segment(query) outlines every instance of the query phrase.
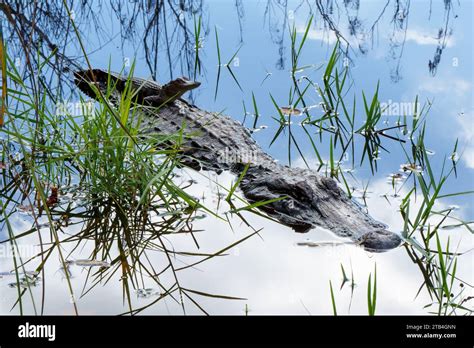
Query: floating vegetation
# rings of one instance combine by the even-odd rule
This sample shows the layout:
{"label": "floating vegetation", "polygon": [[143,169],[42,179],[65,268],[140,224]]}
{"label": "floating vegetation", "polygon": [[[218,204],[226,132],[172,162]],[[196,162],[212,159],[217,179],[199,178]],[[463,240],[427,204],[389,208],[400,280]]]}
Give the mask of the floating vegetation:
{"label": "floating vegetation", "polygon": [[97,267],[108,268],[111,266],[109,262],[97,260],[79,259],[81,260],[67,261],[70,265],[74,265],[82,267]]}
{"label": "floating vegetation", "polygon": [[252,128],[248,130],[252,133],[260,132],[258,131],[264,130],[268,128],[268,126],[264,125],[262,125],[256,128]]}
{"label": "floating vegetation", "polygon": [[314,64],[309,64],[311,65],[308,65],[295,69],[291,71],[292,74],[299,73],[301,73],[305,71],[305,70],[317,68],[318,67]]}
{"label": "floating vegetation", "polygon": [[41,283],[41,277],[37,275],[28,275],[26,274],[20,277],[18,282],[14,282],[8,283],[8,287],[11,288],[18,288],[27,289],[31,287],[36,287],[40,285]]}
{"label": "floating vegetation", "polygon": [[344,241],[318,241],[316,242],[308,240],[307,241],[299,242],[296,243],[297,246],[302,246],[314,248],[312,247],[334,247],[344,245],[357,245],[357,243]]}
{"label": "floating vegetation", "polygon": [[137,297],[140,298],[145,299],[161,295],[161,293],[159,290],[152,288],[142,288],[136,290]]}
{"label": "floating vegetation", "polygon": [[455,224],[451,225],[445,225],[441,227],[444,230],[452,230],[457,229],[463,226],[463,224]]}
{"label": "floating vegetation", "polygon": [[403,172],[412,172],[418,174],[422,173],[423,170],[421,166],[416,164],[417,163],[408,163],[400,165],[400,171]]}
{"label": "floating vegetation", "polygon": [[303,113],[301,109],[290,107],[280,107],[280,111],[281,111],[283,115],[289,116],[293,115],[294,116],[299,116]]}
{"label": "floating vegetation", "polygon": [[372,155],[373,156],[373,160],[376,161],[377,161],[381,160],[380,153],[380,152],[378,149],[374,151]]}
{"label": "floating vegetation", "polygon": [[426,154],[432,156],[436,154],[437,153],[433,150],[426,149],[425,152],[426,150]]}
{"label": "floating vegetation", "polygon": [[387,183],[394,185],[392,184],[395,184],[402,183],[406,178],[406,176],[404,174],[400,173],[393,173],[389,175],[388,174],[387,180],[388,178]]}
{"label": "floating vegetation", "polygon": [[26,277],[31,278],[35,277],[39,275],[39,272],[35,271],[30,271],[20,272],[16,273],[15,271],[10,271],[12,272],[0,272],[0,278],[12,276],[16,276],[18,273],[18,275]]}

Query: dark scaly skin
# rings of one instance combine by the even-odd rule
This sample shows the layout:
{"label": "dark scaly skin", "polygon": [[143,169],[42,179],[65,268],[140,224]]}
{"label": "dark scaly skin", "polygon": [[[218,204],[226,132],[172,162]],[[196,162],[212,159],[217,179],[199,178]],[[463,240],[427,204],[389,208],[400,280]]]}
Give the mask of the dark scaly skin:
{"label": "dark scaly skin", "polygon": [[[202,110],[174,95],[180,96],[187,91],[200,85],[186,79],[162,86],[155,82],[133,77],[133,88],[140,88],[140,94],[137,99],[145,120],[142,124],[144,134],[174,134],[181,129],[184,121],[184,132],[186,136],[182,149],[182,162],[197,170],[203,169],[218,172],[229,170],[239,176],[246,165],[237,159],[222,161],[222,154],[253,154],[247,172],[240,184],[240,188],[249,202],[263,201],[285,196],[288,198],[260,207],[262,211],[298,232],[306,232],[317,226],[328,229],[340,236],[350,238],[367,250],[378,252],[392,249],[400,245],[401,239],[397,234],[387,231],[385,225],[374,220],[368,215],[340,189],[335,181],[308,169],[294,168],[277,164],[273,158],[264,152],[252,138],[250,132],[238,122],[227,116]],[[96,95],[85,81],[90,76],[89,72],[82,71],[75,74],[76,78],[75,82],[84,93],[95,99]],[[105,94],[108,74],[100,70],[94,70],[96,84]],[[125,78],[113,73],[111,77],[118,86],[124,84]],[[164,95],[173,96],[172,100],[164,100]],[[180,91],[179,84],[184,85]],[[162,92],[168,87],[170,91]]]}

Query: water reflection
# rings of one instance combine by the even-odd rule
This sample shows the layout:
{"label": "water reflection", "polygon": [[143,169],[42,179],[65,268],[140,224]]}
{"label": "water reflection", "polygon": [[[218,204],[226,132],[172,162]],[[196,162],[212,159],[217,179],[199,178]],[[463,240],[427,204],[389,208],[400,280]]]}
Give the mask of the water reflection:
{"label": "water reflection", "polygon": [[[249,310],[246,304],[215,304],[204,294],[225,293],[232,297],[254,295],[250,300],[253,313],[300,313],[299,301],[304,302],[305,312],[330,313],[327,288],[320,286],[318,279],[340,279],[333,276],[353,262],[357,265],[356,277],[344,273],[340,291],[347,291],[343,284],[351,280],[351,296],[338,296],[339,305],[351,307],[356,282],[364,285],[375,260],[384,271],[401,284],[381,280],[381,313],[419,313],[427,303],[443,302],[443,293],[436,292],[439,268],[437,264],[426,264],[426,260],[438,252],[429,245],[423,245],[425,236],[434,236],[433,228],[455,232],[470,230],[473,224],[454,221],[442,226],[438,220],[424,222],[420,228],[423,240],[415,238],[388,256],[369,255],[347,242],[319,240],[321,231],[313,231],[309,242],[288,234],[284,227],[249,214],[237,218],[231,213],[223,215],[229,224],[214,219],[213,214],[174,203],[176,209],[167,209],[159,202],[151,217],[144,214],[129,214],[126,219],[119,218],[119,208],[107,202],[91,205],[94,198],[86,194],[79,185],[65,184],[56,189],[49,187],[45,208],[51,208],[54,221],[47,221],[39,205],[23,198],[17,207],[18,213],[28,218],[43,217],[32,226],[18,224],[18,230],[30,232],[31,236],[59,232],[66,242],[63,256],[48,246],[40,254],[43,259],[50,257],[64,262],[51,263],[44,271],[53,281],[67,296],[66,284],[72,280],[76,294],[95,294],[83,300],[85,311],[121,312],[122,290],[129,295],[135,292],[140,301],[151,299],[152,306],[136,303],[132,295],[128,300],[129,313],[156,312],[182,313],[185,301],[187,313],[203,313],[195,304],[205,304],[211,313],[235,313]],[[87,1],[68,3],[73,12],[69,15],[60,3],[8,1],[0,4],[0,8],[8,24],[5,34],[24,77],[40,93],[47,84],[52,88],[45,90],[53,100],[69,92],[67,71],[86,64],[74,43],[69,17],[73,17],[92,55],[98,53],[97,63],[105,65],[108,58],[100,55],[101,47],[119,42],[117,50],[126,58],[132,52],[144,58],[138,62],[147,67],[152,78],[163,81],[179,73],[191,76],[196,75],[196,65],[203,66],[202,74],[214,76],[207,59],[206,41],[213,32],[212,1],[145,1],[100,3]],[[426,8],[428,19],[437,10],[438,16],[432,20],[443,25],[436,35],[408,25],[414,4],[409,1],[385,1],[369,12],[360,1],[292,2],[281,0],[266,2],[262,22],[277,49],[276,69],[287,73],[288,23],[304,23],[309,15],[316,16],[307,38],[332,46],[335,37],[341,41],[339,48],[346,67],[357,67],[357,58],[378,50],[378,42],[387,40],[380,32],[389,32],[388,47],[391,81],[400,83],[402,75],[402,60],[407,42],[437,47],[425,66],[434,77],[442,63],[441,56],[454,42],[453,18],[460,5],[446,0],[443,5],[433,4]],[[407,195],[404,184],[408,176],[427,175],[426,168],[398,157],[384,173],[400,170],[383,178],[383,186],[374,188],[349,178],[356,168],[344,168],[341,183],[346,181],[354,198],[358,199],[382,221],[391,221],[393,230],[400,231],[404,229],[398,212],[402,197]],[[180,183],[177,175],[174,180],[183,188],[197,190],[187,198],[195,202],[210,201],[216,204],[216,212],[227,212],[226,192],[217,192],[221,186],[212,187],[213,194],[198,192],[206,184],[193,177]],[[461,288],[472,289],[468,262],[460,266],[461,281],[453,276],[457,303],[470,304]],[[246,17],[257,11],[246,11],[247,2],[237,1],[233,4],[239,28],[239,42],[250,40],[246,28]],[[6,286],[18,289],[38,288],[47,276],[26,272]],[[309,106],[299,108],[281,98],[280,112],[286,116],[300,116],[323,105],[317,100]],[[20,176],[28,171],[20,155],[11,151],[10,160],[2,159],[0,170],[13,169]],[[307,74],[298,78],[296,83],[317,87],[312,76],[322,64],[313,64],[294,71]],[[35,75],[37,61],[31,58],[38,52],[44,59],[53,53],[54,60],[47,61],[52,75]],[[275,87],[279,72],[268,72],[257,78],[260,86]],[[244,114],[254,117],[255,126],[249,129],[258,135],[270,133],[272,125],[256,124],[258,112]],[[440,219],[455,219],[449,211],[464,212],[452,205],[439,204]],[[418,187],[411,199],[416,205],[403,213],[407,216],[420,207],[424,190]],[[95,310],[94,298],[107,298],[108,290],[117,301]],[[404,120],[387,121],[394,123],[409,140],[413,140]],[[365,297],[360,295],[351,313],[365,313]],[[200,261],[225,254],[249,256],[234,258],[229,262],[220,257],[209,263]],[[418,297],[416,305],[410,302],[422,283],[429,290]],[[220,100],[236,99],[227,85]],[[224,248],[245,239],[250,245],[229,249]],[[237,231],[238,238],[222,237],[222,231]],[[236,270],[235,276],[223,284],[213,271],[221,277],[232,274]],[[455,163],[459,160],[460,152],[454,150],[448,158]],[[200,17],[202,28],[196,44],[195,31]],[[341,130],[340,125],[330,125],[327,130],[335,134]],[[280,123],[285,126],[296,125],[296,120],[283,119]],[[378,148],[368,153],[378,162],[380,152]],[[331,161],[324,159],[326,171],[332,174]],[[228,178],[224,187],[231,187],[236,178]],[[104,19],[108,9],[115,16],[112,20]],[[117,245],[122,248],[118,254],[108,252]],[[405,275],[400,271],[401,263],[410,271]],[[32,184],[29,179],[21,182],[21,188]],[[121,24],[117,33],[111,29],[115,23]],[[468,235],[464,252],[473,241]],[[401,295],[393,294],[393,286],[398,286]],[[400,185],[387,192],[387,179],[392,186]],[[258,284],[263,284],[257,292],[250,284]],[[223,29],[221,42],[229,41]],[[385,129],[373,129],[383,137]],[[16,273],[2,272],[5,279]],[[297,123],[301,128],[310,121],[302,121]],[[4,269],[12,269],[9,258]],[[426,155],[434,155],[435,150],[426,150]],[[9,313],[9,306],[3,306],[2,312]],[[256,227],[265,226],[265,235]],[[309,248],[292,248],[288,245],[305,246]],[[262,246],[260,236],[269,243]],[[52,290],[52,299],[60,291]],[[445,255],[459,254],[446,250]],[[275,62],[273,56],[264,63]],[[257,55],[264,52],[251,48]],[[190,274],[197,269],[207,271]],[[57,309],[69,303],[67,299]],[[3,224],[2,233],[9,229]],[[320,264],[330,265],[322,270]],[[274,115],[274,111],[260,114]],[[171,307],[162,307],[163,302]]]}
{"label": "water reflection", "polygon": [[[195,35],[197,17],[201,19],[203,40],[209,36],[210,28],[209,12],[214,2],[203,0],[141,1],[104,3],[88,0],[79,2],[72,0],[67,1],[70,15],[60,1],[51,3],[15,1],[10,0],[0,4],[0,10],[8,24],[5,29],[6,41],[11,45],[18,68],[28,64],[37,64],[29,56],[36,52],[46,59],[52,54],[56,59],[47,63],[57,76],[73,69],[79,70],[83,62],[77,60],[77,54],[70,42],[72,31],[69,18],[73,18],[80,33],[86,38],[95,37],[96,47],[87,53],[91,55],[110,44],[118,44],[126,67],[132,62],[130,51],[143,52],[145,61],[152,78],[156,80],[173,79],[177,65],[181,74],[192,76],[196,63],[196,48]],[[455,6],[462,6],[449,0],[439,3],[430,2],[426,9],[427,22],[434,21],[439,27],[436,33],[424,33],[408,27],[411,9],[415,4],[408,0],[387,0],[370,9],[358,0],[334,0],[309,2],[300,0],[267,0],[264,6],[263,27],[267,29],[274,44],[278,46],[278,59],[275,65],[278,70],[284,70],[286,65],[287,49],[285,41],[290,23],[304,23],[309,16],[315,16],[314,26],[309,34],[310,38],[321,40],[332,46],[334,42],[333,37],[343,43],[340,47],[349,64],[354,64],[353,60],[358,54],[366,55],[369,50],[376,49],[381,41],[388,41],[388,57],[391,61],[391,80],[397,83],[402,78],[401,61],[408,40],[421,44],[432,44],[436,46],[433,56],[426,64],[432,76],[436,74],[444,50],[451,44],[453,33],[453,22],[457,17]],[[241,43],[245,43],[244,26],[247,7],[255,8],[255,4],[238,1],[233,4],[238,22]],[[166,62],[169,76],[160,76],[159,62]],[[119,25],[118,33],[112,30],[113,22]],[[58,79],[58,89],[62,91],[62,79]],[[388,38],[380,35],[390,30]],[[107,17],[109,13],[113,16],[111,22]],[[49,77],[44,82],[53,82]],[[25,70],[25,77],[31,77]]]}

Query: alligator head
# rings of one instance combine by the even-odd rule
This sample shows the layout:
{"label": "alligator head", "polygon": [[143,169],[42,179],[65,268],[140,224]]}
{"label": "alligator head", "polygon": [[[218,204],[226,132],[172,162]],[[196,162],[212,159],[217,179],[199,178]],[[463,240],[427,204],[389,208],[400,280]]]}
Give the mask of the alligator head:
{"label": "alligator head", "polygon": [[271,167],[254,166],[249,168],[240,185],[245,197],[251,202],[272,201],[274,202],[258,207],[269,215],[277,219],[282,223],[292,228],[297,232],[305,232],[317,226],[328,229],[341,237],[348,237],[369,251],[381,252],[398,247],[402,241],[398,235],[387,230],[387,226],[373,219],[368,215],[338,187],[337,183],[333,179],[321,176],[309,170],[298,168],[275,165]]}
{"label": "alligator head", "polygon": [[163,93],[170,97],[170,98],[174,97],[176,99],[181,97],[185,93],[200,86],[202,84],[199,82],[190,80],[185,77],[180,77],[176,79],[169,82],[162,87]]}

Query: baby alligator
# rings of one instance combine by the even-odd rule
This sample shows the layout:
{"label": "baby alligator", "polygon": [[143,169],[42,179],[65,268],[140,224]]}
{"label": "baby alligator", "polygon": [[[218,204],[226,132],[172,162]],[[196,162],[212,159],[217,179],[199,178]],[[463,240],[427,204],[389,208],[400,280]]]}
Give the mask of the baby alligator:
{"label": "baby alligator", "polygon": [[[350,238],[369,251],[385,251],[400,246],[401,238],[396,234],[387,230],[385,225],[374,220],[368,215],[340,189],[335,181],[308,169],[294,168],[278,164],[258,146],[248,130],[230,117],[217,113],[206,111],[188,103],[180,98],[184,93],[199,86],[199,83],[183,78],[176,79],[163,86],[153,81],[139,78],[131,78],[132,87],[137,93],[137,107],[145,117],[142,123],[143,134],[175,134],[184,127],[183,131],[186,136],[182,148],[182,162],[196,170],[205,169],[219,173],[228,169],[239,176],[249,162],[249,167],[240,184],[240,188],[249,202],[272,200],[283,197],[287,197],[259,207],[262,211],[298,232],[305,232],[317,226],[328,229],[340,236]],[[128,77],[95,69],[75,72],[75,84],[88,96],[98,99],[94,86],[105,94],[108,84],[113,83],[119,93],[123,91]]]}

